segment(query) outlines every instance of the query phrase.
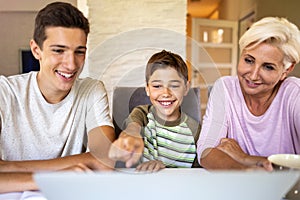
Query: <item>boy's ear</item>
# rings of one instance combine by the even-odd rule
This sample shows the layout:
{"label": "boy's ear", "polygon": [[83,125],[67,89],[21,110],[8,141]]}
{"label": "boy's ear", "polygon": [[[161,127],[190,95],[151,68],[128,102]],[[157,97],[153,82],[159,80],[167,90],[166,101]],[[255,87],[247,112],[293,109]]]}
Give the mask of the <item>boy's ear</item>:
{"label": "boy's ear", "polygon": [[190,88],[190,81],[187,81],[186,84],[186,90],[184,95],[185,97],[188,93]]}
{"label": "boy's ear", "polygon": [[30,45],[31,51],[34,57],[38,60],[39,60],[41,56],[40,53],[41,55],[41,50],[40,48],[34,40],[33,39],[30,41]]}
{"label": "boy's ear", "polygon": [[148,97],[149,95],[149,88],[148,83],[145,88],[145,90]]}

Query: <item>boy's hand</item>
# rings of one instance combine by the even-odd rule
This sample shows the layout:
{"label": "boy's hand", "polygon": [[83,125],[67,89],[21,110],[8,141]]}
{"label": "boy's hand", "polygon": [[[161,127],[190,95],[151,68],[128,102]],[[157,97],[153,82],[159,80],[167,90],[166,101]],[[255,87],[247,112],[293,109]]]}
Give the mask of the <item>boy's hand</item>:
{"label": "boy's hand", "polygon": [[141,164],[137,166],[136,170],[139,171],[158,172],[156,171],[158,171],[165,168],[165,166],[162,161],[153,160],[149,161],[148,161]]}
{"label": "boy's hand", "polygon": [[89,168],[89,167],[82,163],[78,163],[78,164],[70,166],[71,167],[64,168],[59,171],[68,171],[83,172],[92,172],[93,170]]}
{"label": "boy's hand", "polygon": [[140,137],[130,135],[124,132],[122,132],[117,140],[113,142],[110,148],[109,153],[109,158],[117,161],[121,161],[125,162],[127,169],[136,163],[137,163],[143,153],[144,145],[143,139]]}

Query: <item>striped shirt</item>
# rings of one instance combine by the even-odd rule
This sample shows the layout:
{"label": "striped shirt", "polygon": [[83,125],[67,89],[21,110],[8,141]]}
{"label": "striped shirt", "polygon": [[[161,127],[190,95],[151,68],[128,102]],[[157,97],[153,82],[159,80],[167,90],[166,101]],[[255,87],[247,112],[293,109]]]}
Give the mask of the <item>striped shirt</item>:
{"label": "striped shirt", "polygon": [[184,113],[183,112],[178,120],[172,122],[163,120],[156,115],[154,107],[149,105],[144,106],[139,106],[134,109],[129,116],[125,124],[127,124],[133,121],[139,123],[143,127],[142,131],[142,135],[144,139],[144,152],[142,162],[153,160],[159,160],[163,162],[166,167],[170,167],[174,168],[178,167],[183,168],[188,168],[192,167],[194,162],[196,158],[196,142],[198,138],[200,129],[200,124]]}

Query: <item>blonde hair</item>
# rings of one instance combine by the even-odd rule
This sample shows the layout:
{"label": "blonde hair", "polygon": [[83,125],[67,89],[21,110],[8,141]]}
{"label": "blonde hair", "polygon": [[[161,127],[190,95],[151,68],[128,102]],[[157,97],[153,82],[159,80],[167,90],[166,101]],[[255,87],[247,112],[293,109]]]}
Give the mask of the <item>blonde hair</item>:
{"label": "blonde hair", "polygon": [[254,23],[244,34],[239,41],[239,45],[241,50],[254,48],[258,45],[262,43],[267,43],[275,46],[284,53],[283,63],[285,68],[289,68],[293,64],[297,64],[300,60],[300,33],[298,27],[284,18],[274,17],[266,17]]}

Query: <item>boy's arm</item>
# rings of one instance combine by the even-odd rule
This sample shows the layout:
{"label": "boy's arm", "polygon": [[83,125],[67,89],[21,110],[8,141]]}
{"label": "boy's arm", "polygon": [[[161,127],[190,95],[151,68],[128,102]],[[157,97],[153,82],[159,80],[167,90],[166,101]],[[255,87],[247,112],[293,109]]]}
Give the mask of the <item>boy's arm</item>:
{"label": "boy's arm", "polygon": [[84,154],[80,154],[69,156],[46,160],[37,160],[15,161],[5,161],[1,160],[0,163],[0,172],[26,172],[45,171],[60,170],[71,166],[80,163],[84,164],[90,167],[91,169],[100,164],[94,164],[98,162],[100,162],[90,153],[82,153]]}
{"label": "boy's arm", "polygon": [[[35,182],[33,176],[33,172],[0,172],[0,194],[2,193],[15,192],[19,192],[31,190],[38,190],[38,187]],[[78,164],[64,169],[61,170],[63,171],[87,172],[91,171],[88,167],[82,164]]]}
{"label": "boy's arm", "polygon": [[27,190],[38,190],[38,188],[33,179],[33,174],[29,172],[25,173],[19,172],[1,172],[0,175],[0,193],[15,192],[19,192]]}
{"label": "boy's arm", "polygon": [[81,163],[84,165],[93,170],[104,170],[113,169],[114,165],[114,161],[108,158],[108,152],[109,148],[115,137],[114,130],[111,126],[102,126],[93,129],[89,132],[88,137],[88,146],[91,152],[74,155],[52,159],[46,160],[39,160],[17,161],[6,161],[0,160],[0,172],[33,172],[38,171],[61,170]]}
{"label": "boy's arm", "polygon": [[122,161],[126,163],[126,167],[130,167],[136,163],[137,163],[141,156],[143,152],[144,147],[144,143],[142,138],[140,134],[141,129],[141,125],[135,122],[130,122],[124,131],[122,131],[119,137],[111,146],[111,147],[109,151],[109,158],[113,159],[117,161]]}

